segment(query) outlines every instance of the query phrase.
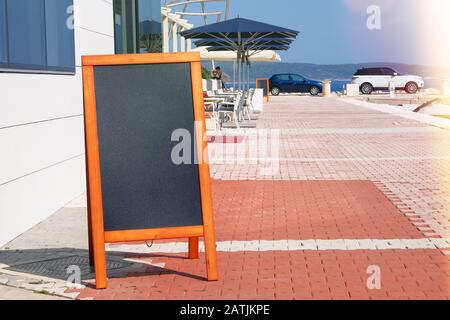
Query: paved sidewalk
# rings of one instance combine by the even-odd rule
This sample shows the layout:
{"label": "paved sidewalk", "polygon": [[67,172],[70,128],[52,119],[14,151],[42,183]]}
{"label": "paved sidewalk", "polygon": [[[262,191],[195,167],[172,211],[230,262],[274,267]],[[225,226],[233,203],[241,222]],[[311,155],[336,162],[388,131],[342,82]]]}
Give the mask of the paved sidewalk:
{"label": "paved sidewalk", "polygon": [[[16,283],[38,283],[36,279],[54,280],[47,286],[72,298],[85,299],[402,299],[450,299],[450,131],[441,120],[437,125],[428,118],[397,111],[381,106],[368,106],[342,99],[280,96],[272,99],[258,121],[258,130],[228,130],[225,138],[211,138],[213,192],[219,255],[220,281],[213,283],[205,281],[205,266],[203,258],[193,261],[186,259],[187,245],[185,240],[155,242],[150,249],[145,243],[108,245],[109,289],[99,291],[92,289],[92,274],[86,263],[86,204],[83,196],[8,245],[9,250],[0,252],[0,280]],[[82,288],[66,289],[66,269],[71,262],[79,264],[83,272]],[[260,153],[252,160],[252,139],[262,131],[268,134],[267,144],[271,152]],[[239,161],[234,161],[232,155],[240,154]],[[43,261],[36,267],[32,261]],[[379,279],[380,288],[374,287]]]}
{"label": "paved sidewalk", "polygon": [[38,293],[32,292],[28,290],[11,287],[0,285],[0,300],[67,300],[67,299],[55,296]]}

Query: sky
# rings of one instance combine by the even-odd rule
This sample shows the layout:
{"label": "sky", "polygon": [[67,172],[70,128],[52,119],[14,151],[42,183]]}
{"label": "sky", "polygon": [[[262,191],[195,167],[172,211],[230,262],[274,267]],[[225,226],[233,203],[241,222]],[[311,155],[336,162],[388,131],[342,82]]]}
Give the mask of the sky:
{"label": "sky", "polygon": [[[361,63],[368,62],[389,62],[450,67],[450,0],[275,0],[231,0],[230,19],[238,16],[285,27],[300,31],[300,35],[288,52],[280,53],[284,62],[297,62],[327,64]],[[380,29],[370,30],[367,25],[368,18],[372,24],[380,20]],[[373,4],[379,8],[379,15],[374,15],[375,11],[366,12]],[[213,11],[224,4],[210,4],[209,10]],[[196,21],[196,26],[202,22]]]}

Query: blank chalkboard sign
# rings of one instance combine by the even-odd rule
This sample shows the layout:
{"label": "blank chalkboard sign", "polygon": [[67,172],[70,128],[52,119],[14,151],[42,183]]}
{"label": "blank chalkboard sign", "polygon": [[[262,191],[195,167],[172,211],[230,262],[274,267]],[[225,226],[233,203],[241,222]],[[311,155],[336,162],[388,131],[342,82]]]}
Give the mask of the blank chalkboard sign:
{"label": "blank chalkboard sign", "polygon": [[129,230],[203,225],[198,168],[196,165],[175,165],[171,158],[172,151],[180,141],[172,142],[170,137],[177,129],[182,128],[188,131],[195,142],[193,104],[190,71],[190,63],[169,64],[110,66],[98,66],[94,68],[102,190],[105,231]]}
{"label": "blank chalkboard sign", "polygon": [[256,81],[256,88],[264,89],[263,90],[263,96],[266,97],[267,101],[269,101],[270,85],[270,79],[266,78],[257,78]]}
{"label": "blank chalkboard sign", "polygon": [[[198,238],[204,236],[209,280],[217,280],[216,259],[209,167],[205,155],[206,144],[201,76],[200,57],[198,53],[181,53],[177,54],[155,54],[96,56],[83,57],[83,71],[85,106],[87,177],[88,188],[90,253],[96,270],[96,288],[106,288],[105,250],[105,243],[180,238],[189,238],[189,257],[198,258]],[[186,138],[191,141],[190,148],[182,150],[183,155],[173,150]],[[172,157],[183,156],[183,164]],[[192,155],[187,162],[184,153]],[[182,136],[175,133],[182,132]]]}

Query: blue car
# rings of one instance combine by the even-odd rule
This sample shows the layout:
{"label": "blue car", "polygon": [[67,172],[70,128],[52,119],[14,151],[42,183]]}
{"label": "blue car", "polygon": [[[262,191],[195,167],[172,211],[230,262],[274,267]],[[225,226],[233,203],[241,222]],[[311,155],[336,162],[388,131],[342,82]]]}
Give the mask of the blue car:
{"label": "blue car", "polygon": [[273,75],[270,79],[270,88],[272,96],[277,96],[281,93],[309,93],[313,96],[317,96],[318,94],[322,92],[322,84],[320,81],[310,80],[300,75],[296,74],[279,74]]}

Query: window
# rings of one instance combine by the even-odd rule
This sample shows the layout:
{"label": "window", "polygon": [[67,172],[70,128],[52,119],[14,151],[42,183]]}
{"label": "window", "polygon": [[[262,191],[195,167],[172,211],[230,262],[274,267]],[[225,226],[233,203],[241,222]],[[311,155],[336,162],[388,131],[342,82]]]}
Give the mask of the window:
{"label": "window", "polygon": [[40,72],[68,72],[73,73],[75,69],[74,29],[68,23],[73,5],[73,0],[0,0],[0,51],[0,67],[3,71]]}
{"label": "window", "polygon": [[276,78],[276,80],[281,81],[290,81],[290,79],[289,75],[285,74],[286,75],[278,75]]}
{"label": "window", "polygon": [[362,68],[364,69],[360,69],[356,72],[355,76],[364,76],[369,75],[368,70],[369,69]]}
{"label": "window", "polygon": [[138,0],[138,19],[139,23],[138,26],[139,42],[140,46],[138,51],[142,53],[157,52],[162,52],[162,36],[161,13],[161,4],[160,0]]}
{"label": "window", "polygon": [[9,64],[16,66],[20,69],[33,69],[34,66],[41,66],[45,65],[45,36],[44,5],[43,1],[28,0],[10,1],[7,0],[7,12],[9,55]]}
{"label": "window", "polygon": [[136,18],[133,13],[136,10],[134,1],[124,0],[114,0],[114,11],[115,33],[115,45],[116,53],[135,53],[137,48],[136,36],[137,30]]}
{"label": "window", "polygon": [[394,76],[395,72],[393,69],[387,68],[383,68],[384,75],[389,76]]}
{"label": "window", "polygon": [[70,24],[69,16],[68,15],[72,13],[73,7],[72,0],[45,0],[46,32],[46,37],[47,41],[46,45],[47,55],[47,63],[49,67],[55,70],[59,69],[62,70],[73,65],[75,60],[74,39],[74,34],[73,29]]}
{"label": "window", "polygon": [[6,24],[6,0],[0,0],[0,67],[5,64],[6,64],[7,60],[7,43],[6,39],[7,35]]}
{"label": "window", "polygon": [[291,75],[291,80],[298,82],[302,82],[305,81],[305,78],[302,77],[298,75]]}
{"label": "window", "polygon": [[373,69],[372,70],[372,71],[370,75],[379,76],[383,76],[384,74],[384,72],[382,68],[375,68]]}
{"label": "window", "polygon": [[114,0],[115,43],[116,53],[120,54],[125,53],[139,53],[162,52],[161,9],[161,4],[160,0]]}

